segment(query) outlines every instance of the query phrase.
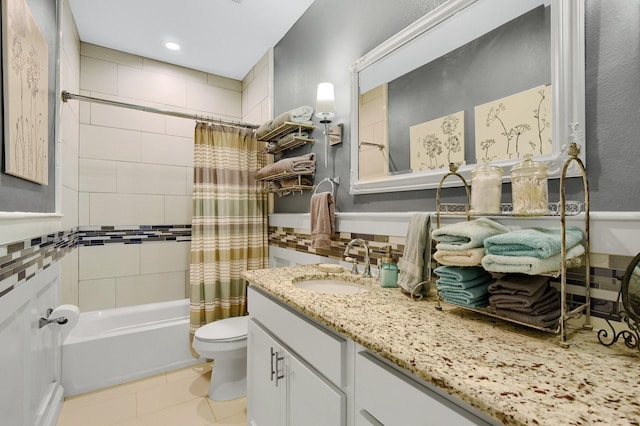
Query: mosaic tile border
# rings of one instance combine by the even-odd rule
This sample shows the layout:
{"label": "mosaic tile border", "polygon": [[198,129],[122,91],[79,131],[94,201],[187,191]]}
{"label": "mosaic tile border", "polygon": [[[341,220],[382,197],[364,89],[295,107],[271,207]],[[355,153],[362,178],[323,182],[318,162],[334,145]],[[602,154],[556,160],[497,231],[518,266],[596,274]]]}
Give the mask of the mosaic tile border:
{"label": "mosaic tile border", "polygon": [[[278,247],[295,250],[299,252],[323,256],[331,259],[344,260],[344,250],[349,241],[355,238],[361,238],[368,242],[370,249],[371,265],[377,265],[383,256],[385,247],[391,244],[393,256],[399,258],[404,251],[405,237],[343,232],[335,233],[331,239],[331,248],[319,249],[311,247],[311,235],[309,230],[304,229],[269,226],[269,244]],[[626,265],[634,258],[631,256],[597,254],[598,260],[597,267],[591,266],[590,270],[592,289],[600,289],[616,294],[620,291],[621,283],[620,279],[624,276]],[[591,297],[592,315],[599,317],[616,321],[620,320],[619,313],[622,307],[622,302]],[[584,268],[569,271],[566,281],[568,285],[584,287],[585,283]],[[568,293],[567,300],[571,307],[577,307],[585,302],[585,295]],[[356,258],[360,264],[364,260],[364,249],[355,245],[350,252],[351,256]]]}
{"label": "mosaic tile border", "polygon": [[186,225],[151,225],[129,226],[104,226],[80,227],[78,231],[78,244],[82,246],[99,246],[107,244],[119,243],[126,244],[140,244],[144,242],[179,241],[191,241],[191,224]]}
{"label": "mosaic tile border", "polygon": [[78,230],[77,228],[67,231],[63,231],[5,245],[0,247],[0,298],[15,288],[21,285],[41,271],[62,258],[76,247],[78,242]]}

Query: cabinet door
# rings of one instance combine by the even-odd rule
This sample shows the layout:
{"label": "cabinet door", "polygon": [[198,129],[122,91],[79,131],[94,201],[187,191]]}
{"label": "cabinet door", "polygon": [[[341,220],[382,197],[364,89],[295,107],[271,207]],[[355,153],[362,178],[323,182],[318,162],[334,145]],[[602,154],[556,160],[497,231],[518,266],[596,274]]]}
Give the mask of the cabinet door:
{"label": "cabinet door", "polygon": [[491,424],[451,400],[443,393],[438,393],[401,374],[395,369],[388,366],[365,351],[357,353],[356,360],[355,400],[356,418],[356,425],[422,425],[426,426],[433,425],[486,425]]}
{"label": "cabinet door", "polygon": [[250,318],[248,324],[247,347],[247,415],[249,425],[256,426],[264,426],[281,425],[284,418],[282,407],[285,381],[279,378],[283,372],[283,361],[276,358],[283,358],[282,350],[276,341],[263,330]]}
{"label": "cabinet door", "polygon": [[288,420],[287,424],[293,426],[303,425],[308,426],[341,426],[346,425],[346,396],[313,370],[295,357],[285,351],[286,370],[288,394],[287,400]]}

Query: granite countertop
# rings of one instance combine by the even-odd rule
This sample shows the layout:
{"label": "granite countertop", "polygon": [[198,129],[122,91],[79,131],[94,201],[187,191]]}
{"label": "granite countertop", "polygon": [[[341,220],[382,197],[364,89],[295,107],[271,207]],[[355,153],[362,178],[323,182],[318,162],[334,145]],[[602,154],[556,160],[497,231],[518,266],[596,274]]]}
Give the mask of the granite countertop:
{"label": "granite countertop", "polygon": [[[640,351],[626,348],[620,341],[608,348],[599,343],[595,331],[572,330],[567,339],[570,344],[567,349],[559,345],[560,336],[509,323],[470,311],[448,305],[441,311],[435,309],[435,298],[431,296],[416,302],[397,288],[381,288],[376,279],[366,279],[348,274],[330,274],[322,272],[315,264],[248,271],[244,275],[251,285],[258,287],[300,312],[309,316],[434,385],[457,397],[505,424],[529,424],[578,425],[601,424],[640,425]],[[370,289],[366,293],[346,295],[322,294],[294,287],[293,282],[309,278],[329,278],[336,275],[343,279],[358,282]]]}

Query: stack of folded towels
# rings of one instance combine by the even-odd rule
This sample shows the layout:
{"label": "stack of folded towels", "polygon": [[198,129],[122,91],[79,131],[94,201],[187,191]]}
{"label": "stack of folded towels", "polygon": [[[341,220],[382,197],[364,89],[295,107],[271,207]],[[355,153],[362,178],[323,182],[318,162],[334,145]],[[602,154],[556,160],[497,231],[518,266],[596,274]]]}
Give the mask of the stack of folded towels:
{"label": "stack of folded towels", "polygon": [[310,153],[302,156],[286,158],[280,160],[275,163],[267,165],[255,172],[255,179],[262,179],[284,173],[289,173],[303,175],[313,175],[315,172],[316,159],[314,153]]}
{"label": "stack of folded towels", "polygon": [[267,153],[271,154],[276,152],[291,143],[296,137],[303,138],[309,138],[309,132],[299,132],[296,129],[295,131],[286,135],[275,141],[268,142],[264,150]]}
{"label": "stack of folded towels", "polygon": [[[532,275],[543,274],[558,274],[562,267],[561,244],[562,233],[560,228],[527,228],[489,237],[484,242],[486,253],[482,260],[482,266],[488,271],[506,273],[519,273]],[[582,257],[585,252],[584,247],[581,243],[583,239],[582,231],[576,227],[568,227],[566,231],[566,252],[567,267],[571,268],[580,266]]]}
{"label": "stack of folded towels", "polygon": [[312,125],[311,116],[312,116],[313,108],[309,106],[302,106],[280,114],[275,118],[262,124],[256,131],[256,138],[259,140],[270,132],[281,126],[287,122],[306,125]]}
{"label": "stack of folded towels", "polygon": [[446,302],[466,307],[476,308],[489,306],[489,295],[488,289],[493,280],[492,275],[480,267],[440,266],[433,271],[439,277],[436,281],[437,288],[439,293]]}
{"label": "stack of folded towels", "polygon": [[488,288],[490,294],[489,303],[496,310],[496,314],[520,322],[544,328],[556,328],[561,314],[561,306],[560,293],[554,288],[550,286],[548,277],[516,274],[507,274],[491,284]]}
{"label": "stack of folded towels", "polygon": [[502,225],[488,218],[479,218],[474,220],[447,225],[433,231],[432,238],[439,243],[436,246],[436,251],[433,256],[436,261],[442,265],[455,266],[477,266],[481,264],[481,261],[485,253],[484,242],[487,238],[498,235],[507,233],[509,230]]}

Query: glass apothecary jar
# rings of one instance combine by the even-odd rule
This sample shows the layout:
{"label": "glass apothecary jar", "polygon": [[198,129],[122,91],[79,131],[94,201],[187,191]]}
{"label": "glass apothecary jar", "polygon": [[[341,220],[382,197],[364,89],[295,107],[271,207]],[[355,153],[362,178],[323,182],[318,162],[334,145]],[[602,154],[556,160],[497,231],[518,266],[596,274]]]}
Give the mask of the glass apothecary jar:
{"label": "glass apothecary jar", "polygon": [[512,193],[513,215],[528,215],[532,216],[549,214],[548,205],[548,169],[546,165],[532,160],[532,154],[527,154],[522,162],[513,167],[511,171]]}
{"label": "glass apothecary jar", "polygon": [[471,213],[480,214],[480,213],[489,214],[495,214],[500,213],[502,182],[502,177],[503,173],[501,167],[491,166],[488,162],[476,168],[471,171]]}

